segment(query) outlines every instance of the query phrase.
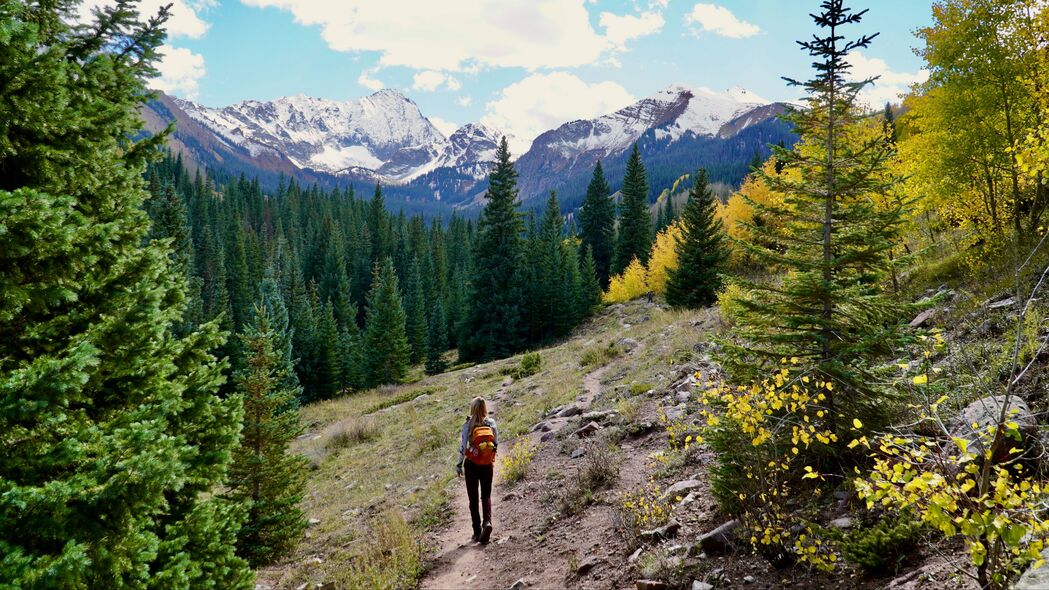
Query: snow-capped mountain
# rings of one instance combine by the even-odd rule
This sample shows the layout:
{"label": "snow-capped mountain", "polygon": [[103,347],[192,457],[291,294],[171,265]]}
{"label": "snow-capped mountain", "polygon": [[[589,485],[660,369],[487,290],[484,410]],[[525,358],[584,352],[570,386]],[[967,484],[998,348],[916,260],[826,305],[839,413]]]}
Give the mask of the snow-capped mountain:
{"label": "snow-capped mountain", "polygon": [[[172,146],[204,166],[273,179],[281,173],[330,184],[339,179],[384,183],[410,199],[458,203],[479,202],[502,132],[477,123],[465,124],[446,138],[407,96],[389,88],[356,100],[334,101],[299,95],[268,101],[247,100],[221,109],[163,95],[147,109],[146,118],[158,130],[172,120],[178,123]],[[731,183],[740,181],[756,151],[767,153],[767,143],[792,139],[788,128],[775,118],[785,108],[737,87],[723,92],[674,84],[616,112],[592,119],[571,121],[539,135],[516,161],[522,198],[526,201],[551,189],[570,193],[561,197],[572,200],[597,160],[603,160],[614,189],[618,169],[633,144],[638,143],[646,159],[666,168],[665,175],[679,174],[717,162],[725,170],[719,179]],[[661,190],[659,171],[650,171],[655,191]]]}
{"label": "snow-capped mountain", "polygon": [[[672,85],[616,112],[593,119],[572,121],[538,136],[529,151],[518,160],[517,166],[522,178],[522,192],[535,192],[550,188],[549,178],[574,174],[593,167],[595,162],[623,153],[647,134],[654,140],[668,145],[687,139],[702,137],[717,137],[727,124],[750,112],[755,112],[752,123],[767,120],[781,109],[768,109],[768,102],[739,87],[720,93],[704,88],[692,88],[681,85]],[[747,126],[740,125],[729,136],[733,136]]]}

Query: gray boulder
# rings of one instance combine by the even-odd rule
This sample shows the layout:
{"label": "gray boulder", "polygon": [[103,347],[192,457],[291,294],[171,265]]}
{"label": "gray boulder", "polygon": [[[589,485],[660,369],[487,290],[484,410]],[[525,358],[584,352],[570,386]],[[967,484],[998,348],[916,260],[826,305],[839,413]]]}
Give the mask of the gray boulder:
{"label": "gray boulder", "polygon": [[709,532],[699,537],[697,543],[706,554],[711,555],[720,555],[728,553],[732,551],[735,545],[736,539],[736,531],[741,524],[736,520],[731,520]]}

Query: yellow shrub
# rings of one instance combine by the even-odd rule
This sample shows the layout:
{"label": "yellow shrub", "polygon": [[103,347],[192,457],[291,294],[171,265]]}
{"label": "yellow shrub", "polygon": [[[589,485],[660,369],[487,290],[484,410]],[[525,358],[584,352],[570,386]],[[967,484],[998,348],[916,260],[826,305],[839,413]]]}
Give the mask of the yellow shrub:
{"label": "yellow shrub", "polygon": [[741,301],[746,294],[746,290],[738,284],[728,282],[718,294],[717,304],[722,320],[732,323],[742,310],[742,306]]}
{"label": "yellow shrub", "polygon": [[658,294],[665,294],[668,271],[678,268],[677,243],[682,233],[680,222],[676,222],[657,234],[649,259],[646,277],[648,289]]}
{"label": "yellow shrub", "polygon": [[622,274],[611,278],[608,291],[603,294],[602,299],[605,303],[621,303],[642,297],[649,289],[647,283],[647,271],[638,259],[634,258]]}
{"label": "yellow shrub", "polygon": [[529,468],[537,448],[522,441],[514,444],[506,455],[502,460],[502,476],[503,480],[510,484],[515,483],[526,477]]}
{"label": "yellow shrub", "polygon": [[670,502],[662,498],[662,489],[651,479],[646,485],[633,492],[629,492],[624,495],[621,506],[626,515],[625,523],[636,534],[643,530],[655,528],[668,522],[672,509]]}

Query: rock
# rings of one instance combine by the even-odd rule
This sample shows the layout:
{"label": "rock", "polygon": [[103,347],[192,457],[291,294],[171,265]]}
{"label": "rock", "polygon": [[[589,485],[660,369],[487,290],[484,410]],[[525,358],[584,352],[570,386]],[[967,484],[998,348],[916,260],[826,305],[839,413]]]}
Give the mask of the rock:
{"label": "rock", "polygon": [[651,530],[641,532],[640,536],[642,540],[655,542],[671,538],[676,535],[676,534],[680,528],[680,523],[673,519],[665,525]]}
{"label": "rock", "polygon": [[691,586],[691,590],[713,590],[714,586],[705,582],[694,580]]}
{"label": "rock", "polygon": [[592,435],[599,430],[603,428],[600,424],[591,421],[586,424],[575,432],[575,435],[580,438],[585,438]]}
{"label": "rock", "polygon": [[502,382],[501,386],[504,388],[509,386],[510,385],[514,382],[514,380],[512,376],[506,376]]}
{"label": "rock", "polygon": [[585,449],[582,447],[578,447],[572,451],[569,458],[576,459],[585,456]]}
{"label": "rock", "polygon": [[632,564],[637,562],[640,558],[644,549],[639,547],[630,555],[628,559],[628,563]]}
{"label": "rock", "polygon": [[536,424],[531,428],[531,432],[548,432],[553,429],[549,423],[544,421],[545,422],[540,422]]}
{"label": "rock", "polygon": [[678,505],[679,509],[687,506],[696,500],[698,496],[695,492],[690,492],[684,497]]}
{"label": "rock", "polygon": [[736,539],[735,531],[739,526],[738,520],[731,520],[709,532],[699,537],[697,544],[701,547],[703,551],[709,555],[719,555],[728,553],[733,549]]}
{"label": "rock", "polygon": [[[952,428],[952,435],[969,440],[969,451],[978,454],[984,453],[982,442],[973,427],[974,422],[980,431],[984,431],[989,427],[997,424],[1006,396],[989,396],[972,402],[962,412]],[[1029,444],[1038,434],[1038,424],[1028,405],[1019,397],[1011,395],[1006,413],[1006,421],[1017,423],[1025,445]],[[1008,446],[998,450],[993,460],[999,462],[1011,458]]]}
{"label": "rock", "polygon": [[668,420],[675,421],[684,417],[687,411],[686,404],[680,403],[672,407],[666,408],[664,412]]}
{"label": "rock", "polygon": [[556,437],[556,432],[547,432],[540,437],[540,442],[546,442]]}
{"label": "rock", "polygon": [[744,576],[743,580],[744,582],[749,584],[754,582],[755,578],[750,575],[746,575],[748,576]]}
{"label": "rock", "polygon": [[576,573],[578,575],[583,575],[592,570],[606,560],[592,556],[583,561],[577,566]]}
{"label": "rock", "polygon": [[635,581],[635,590],[667,590],[669,587],[667,583],[657,580],[640,579]]}
{"label": "rock", "polygon": [[828,527],[835,529],[843,530],[852,528],[854,525],[854,519],[850,517],[842,517],[833,520],[828,523]]}
{"label": "rock", "polygon": [[575,404],[570,404],[558,412],[557,417],[563,418],[570,417],[577,415],[582,413],[582,409],[579,405]]}
{"label": "rock", "polygon": [[311,527],[320,524],[321,522],[319,519],[315,518],[309,518],[307,522],[307,525]]}
{"label": "rock", "polygon": [[668,488],[661,497],[662,500],[667,500],[676,501],[676,497],[685,495],[692,491],[701,487],[702,483],[695,479],[689,479],[687,480],[679,481]]}
{"label": "rock", "polygon": [[930,308],[923,311],[909,322],[909,327],[916,328],[926,325],[933,317],[938,310]]}
{"label": "rock", "polygon": [[516,492],[510,492],[503,496],[502,501],[507,502],[513,501],[519,499],[520,495]]}
{"label": "rock", "polygon": [[994,302],[990,302],[985,306],[989,309],[998,309],[1015,305],[1016,299],[1011,296]]}
{"label": "rock", "polygon": [[[1035,569],[1029,569],[1022,574],[1014,587],[1014,590],[1043,590],[1049,587],[1049,567],[1042,567]],[[1041,552],[1040,559],[1045,560],[1049,560],[1049,547]]]}
{"label": "rock", "polygon": [[581,419],[585,422],[593,421],[600,422],[604,422],[614,418],[619,414],[614,410],[601,410],[599,411],[593,411],[582,414]]}
{"label": "rock", "polygon": [[526,579],[522,578],[514,582],[507,590],[522,590],[528,587],[528,583]]}
{"label": "rock", "polygon": [[681,390],[676,392],[674,396],[675,400],[679,403],[686,403],[690,399],[691,395],[690,391],[686,390]]}
{"label": "rock", "polygon": [[639,346],[638,341],[632,338],[622,338],[618,340],[617,344],[627,352],[631,352]]}

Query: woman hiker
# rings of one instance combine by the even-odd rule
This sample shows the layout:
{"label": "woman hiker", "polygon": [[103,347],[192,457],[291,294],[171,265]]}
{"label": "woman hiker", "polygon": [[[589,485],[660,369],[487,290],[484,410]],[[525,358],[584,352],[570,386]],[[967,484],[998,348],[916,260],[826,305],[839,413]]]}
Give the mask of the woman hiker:
{"label": "woman hiker", "polygon": [[[461,430],[461,442],[456,472],[459,477],[465,475],[473,532],[472,541],[488,544],[492,530],[491,490],[494,471],[494,464],[498,442],[497,430],[495,421],[488,417],[487,404],[483,398],[477,396],[471,403],[469,415]],[[484,518],[479,513],[479,495]]]}

